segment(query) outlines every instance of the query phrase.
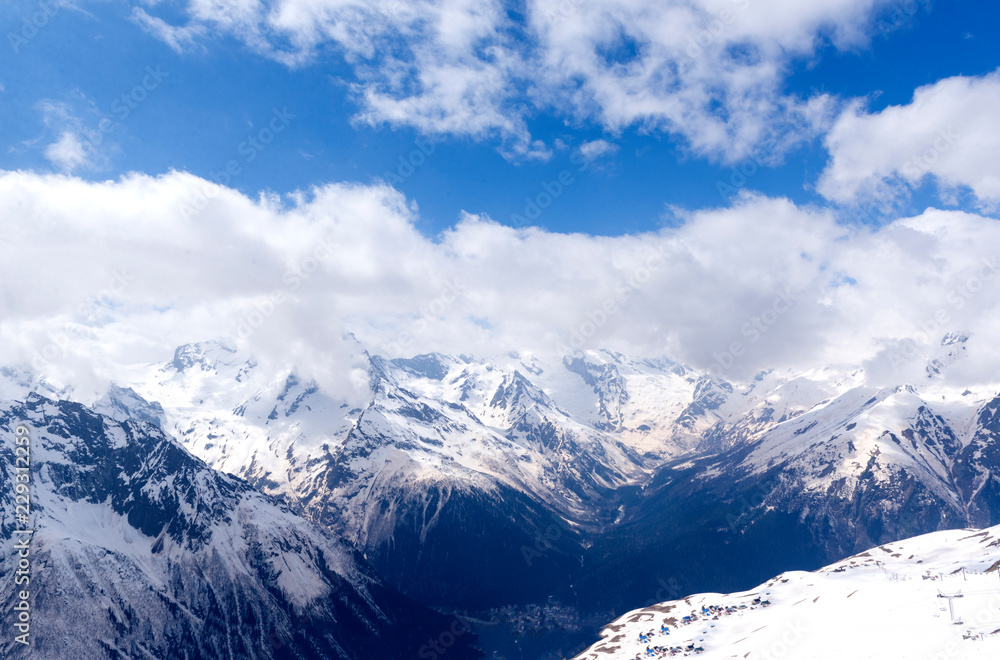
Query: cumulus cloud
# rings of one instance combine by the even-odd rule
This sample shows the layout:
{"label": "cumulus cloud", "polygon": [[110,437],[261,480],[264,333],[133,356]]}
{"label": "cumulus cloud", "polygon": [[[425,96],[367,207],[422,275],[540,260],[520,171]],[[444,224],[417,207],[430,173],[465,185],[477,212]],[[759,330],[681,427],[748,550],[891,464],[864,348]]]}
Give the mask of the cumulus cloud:
{"label": "cumulus cloud", "polygon": [[582,144],[578,147],[577,152],[585,161],[593,161],[603,157],[615,154],[618,150],[618,146],[602,139],[589,141]]}
{"label": "cumulus cloud", "polygon": [[954,196],[956,189],[969,189],[983,205],[994,206],[1000,201],[1000,163],[996,156],[1000,151],[1000,120],[995,110],[1000,104],[1000,70],[981,77],[956,76],[916,89],[911,104],[889,107],[877,113],[867,113],[860,104],[855,104],[841,115],[825,139],[830,161],[821,178],[818,189],[827,198],[841,202],[848,202],[871,197],[889,198],[932,177],[945,196]]}
{"label": "cumulus cloud", "polygon": [[497,139],[508,156],[546,158],[549,151],[530,136],[526,121],[537,113],[551,112],[569,121],[595,123],[615,132],[627,127],[669,132],[683,138],[695,153],[730,162],[757,152],[778,157],[787,148],[817,134],[831,118],[831,98],[821,94],[803,100],[782,92],[791,60],[811,56],[826,42],[845,49],[865,42],[878,9],[889,0],[665,0],[661,2],[622,2],[618,0],[528,0],[524,3],[484,0],[191,0],[187,6],[187,26],[174,27],[142,11],[136,20],[177,50],[194,35],[229,33],[261,53],[295,67],[310,63],[322,48],[335,46],[353,71],[352,89],[360,105],[358,121],[412,126],[425,133]]}
{"label": "cumulus cloud", "polygon": [[56,141],[46,146],[44,154],[48,160],[61,169],[71,171],[81,166],[90,164],[84,144],[77,134],[70,131],[63,131]]}
{"label": "cumulus cloud", "polygon": [[107,135],[115,128],[109,117],[101,113],[91,99],[77,90],[65,96],[65,100],[43,99],[34,105],[40,113],[45,132],[39,137],[27,143],[29,146],[42,145],[42,154],[57,170],[68,173],[80,170],[104,170],[109,162],[109,155],[116,151],[117,147]]}
{"label": "cumulus cloud", "polygon": [[[509,228],[482,216],[466,215],[457,225],[433,238],[420,234],[413,204],[391,187],[332,184],[292,196],[250,198],[181,172],[155,178],[136,175],[115,182],[91,183],[67,176],[8,173],[0,174],[0,279],[0,364],[39,363],[42,370],[67,382],[114,376],[116,365],[167,360],[176,345],[218,337],[231,338],[276,370],[293,364],[337,393],[355,392],[358,348],[393,357],[436,351],[489,357],[512,349],[557,357],[564,350],[605,347],[637,355],[667,355],[702,368],[721,366],[727,378],[748,378],[762,368],[872,363],[905,340],[929,356],[946,331],[971,332],[966,378],[992,379],[997,367],[990,344],[1000,328],[1000,223],[977,215],[933,210],[874,229],[845,228],[826,211],[798,207],[787,200],[745,195],[733,207],[690,212],[679,226],[636,236],[604,237]],[[187,214],[192,198],[210,188],[212,200],[199,215]],[[738,359],[726,364],[735,341],[741,343]]]}
{"label": "cumulus cloud", "polygon": [[92,146],[81,139],[82,120],[77,116],[72,105],[66,102],[46,99],[36,104],[36,108],[41,112],[42,120],[48,131],[50,141],[43,150],[44,157],[60,170],[69,172],[82,167],[92,167],[94,154]]}

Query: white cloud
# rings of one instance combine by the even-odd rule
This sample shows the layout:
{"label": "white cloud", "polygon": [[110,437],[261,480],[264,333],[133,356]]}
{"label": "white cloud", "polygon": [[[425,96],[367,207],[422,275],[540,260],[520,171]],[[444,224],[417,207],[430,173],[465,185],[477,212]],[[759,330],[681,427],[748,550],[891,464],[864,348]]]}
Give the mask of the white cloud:
{"label": "white cloud", "polygon": [[577,152],[582,158],[588,161],[596,160],[617,153],[618,146],[602,139],[601,139],[586,142],[580,145]]}
{"label": "white cloud", "polygon": [[72,171],[82,166],[90,165],[85,145],[76,134],[70,131],[64,131],[56,141],[45,147],[44,154],[47,159],[59,168],[66,171]]}
{"label": "white cloud", "polygon": [[204,36],[206,32],[205,25],[195,24],[183,27],[172,26],[159,18],[151,16],[140,7],[134,7],[130,19],[148,33],[162,41],[177,53],[183,53],[195,49],[198,39]]}
{"label": "white cloud", "polygon": [[[94,159],[96,155],[93,145],[82,138],[83,123],[70,103],[46,99],[39,102],[35,107],[42,113],[42,121],[49,133],[48,139],[53,140],[45,146],[43,153],[45,158],[62,171],[71,172],[79,168],[91,168],[95,166]],[[74,101],[82,102],[86,105],[90,101],[78,94]]]}
{"label": "white cloud", "polygon": [[983,204],[994,205],[1000,201],[1000,119],[995,109],[1000,106],[1000,71],[980,77],[951,77],[917,89],[910,104],[890,107],[876,113],[867,113],[858,104],[846,110],[837,121],[825,141],[831,157],[819,185],[819,191],[829,199],[846,202],[873,196],[891,196],[921,183],[925,177],[933,176],[944,194],[953,196],[955,188],[968,187]]}
{"label": "white cloud", "polygon": [[[728,375],[747,378],[761,368],[875,360],[894,342],[913,338],[926,349],[948,330],[974,332],[964,378],[990,380],[998,367],[990,344],[1000,328],[1000,223],[977,215],[934,210],[875,229],[845,229],[826,211],[797,207],[787,200],[745,196],[733,207],[690,213],[681,226],[638,236],[604,237],[513,229],[472,214],[438,237],[426,238],[415,229],[415,209],[400,193],[388,187],[335,184],[284,199],[251,199],[186,174],[129,177],[117,182],[91,183],[65,176],[0,173],[0,281],[0,363],[29,362],[49,347],[45,369],[76,383],[84,374],[107,373],[113,364],[164,360],[178,344],[215,337],[235,337],[269,365],[297,364],[339,392],[354,391],[349,368],[357,355],[351,332],[373,353],[410,355],[433,350],[487,356],[510,350],[555,354],[562,346],[607,347],[638,355],[668,354],[706,369],[737,340],[746,351]],[[198,217],[185,217],[183,210],[205,185],[214,190],[212,203]],[[781,314],[759,325],[780,298]]]}
{"label": "white cloud", "polygon": [[547,157],[548,151],[530,136],[526,120],[538,113],[551,112],[569,121],[598,124],[614,132],[629,127],[669,132],[684,138],[695,153],[731,162],[757,151],[775,159],[790,146],[816,135],[829,119],[832,101],[821,93],[803,101],[782,92],[792,59],[812,56],[827,39],[843,49],[864,43],[876,10],[889,0],[662,0],[528,0],[523,5],[492,0],[190,0],[187,27],[175,29],[137,9],[143,25],[176,48],[196,30],[231,33],[256,50],[291,66],[307,65],[321,48],[333,44],[353,69],[352,88],[360,104],[359,121],[412,126],[425,133],[500,140],[508,157]]}

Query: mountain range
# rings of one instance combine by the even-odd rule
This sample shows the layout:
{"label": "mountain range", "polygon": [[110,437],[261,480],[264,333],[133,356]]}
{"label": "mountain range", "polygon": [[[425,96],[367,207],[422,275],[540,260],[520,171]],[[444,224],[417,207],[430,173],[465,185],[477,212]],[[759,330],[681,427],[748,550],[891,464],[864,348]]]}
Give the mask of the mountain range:
{"label": "mountain range", "polygon": [[[0,599],[10,613],[28,592],[29,638],[4,635],[2,656],[62,660],[67,658],[260,659],[356,659],[373,657],[412,658],[455,626],[453,620],[416,603],[388,586],[351,545],[291,512],[287,507],[237,478],[213,470],[164,433],[157,421],[163,409],[119,390],[92,406],[30,394],[20,402],[0,402],[0,426],[8,436],[26,437],[31,466],[30,520],[23,519],[15,503],[15,443],[7,441],[0,450],[4,485],[0,502],[4,560],[0,565]],[[476,658],[481,654],[470,649],[472,634],[451,639],[451,657]],[[30,562],[31,568],[18,572],[17,557]]]}
{"label": "mountain range", "polygon": [[[553,640],[543,652],[557,657],[598,630],[589,624],[641,605],[700,591],[737,591],[791,569],[811,570],[891,541],[938,530],[990,526],[1000,522],[1000,386],[957,386],[945,375],[963,359],[964,335],[947,335],[929,359],[920,382],[874,382],[861,365],[828,365],[804,372],[768,370],[743,383],[669,359],[627,356],[607,350],[577,352],[556,357],[511,353],[484,358],[438,354],[392,359],[357,351],[368,372],[361,393],[338,393],[290,369],[266,369],[232,343],[219,340],[181,346],[162,363],[124,366],[104,398],[88,404],[93,414],[121,425],[142,424],[148,433],[184,447],[184,456],[225,480],[353,552],[361,573],[421,606],[476,619],[484,640],[495,637],[489,625]],[[19,406],[38,394],[71,406],[72,392],[54,388],[28,370],[6,369],[0,386],[6,399]],[[541,606],[562,613],[554,624],[529,614]],[[148,524],[136,529],[155,541],[162,533]]]}

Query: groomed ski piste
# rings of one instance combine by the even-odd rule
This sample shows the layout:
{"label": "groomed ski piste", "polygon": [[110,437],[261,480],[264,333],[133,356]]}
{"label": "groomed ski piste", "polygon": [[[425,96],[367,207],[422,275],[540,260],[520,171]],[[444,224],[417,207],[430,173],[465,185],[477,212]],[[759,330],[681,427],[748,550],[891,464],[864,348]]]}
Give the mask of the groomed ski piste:
{"label": "groomed ski piste", "polygon": [[1000,525],[983,530],[952,530],[933,533],[878,547],[813,572],[786,572],[752,590],[730,594],[699,594],[635,610],[623,615],[602,630],[601,639],[575,660],[628,660],[669,657],[697,657],[705,659],[791,660],[952,660],[1000,657]]}

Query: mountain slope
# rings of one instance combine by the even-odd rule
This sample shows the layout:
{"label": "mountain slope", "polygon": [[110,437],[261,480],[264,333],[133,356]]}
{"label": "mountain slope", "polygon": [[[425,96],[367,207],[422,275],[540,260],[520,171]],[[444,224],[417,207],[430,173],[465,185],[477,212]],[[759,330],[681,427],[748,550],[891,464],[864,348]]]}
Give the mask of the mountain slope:
{"label": "mountain slope", "polygon": [[[477,604],[442,586],[446,575],[496,574],[516,567],[519,548],[534,548],[542,531],[554,525],[561,547],[541,559],[551,563],[539,574],[526,565],[524,582],[551,596],[551,575],[567,576],[589,554],[592,564],[605,564],[599,553],[586,551],[590,535],[608,536],[612,546],[652,509],[678,511],[681,493],[723,513],[692,522],[698,526],[749,526],[763,501],[789,516],[786,528],[803,514],[819,551],[808,556],[827,560],[908,533],[989,521],[969,518],[975,509],[961,483],[989,484],[989,467],[976,458],[958,475],[959,455],[968,446],[975,408],[989,399],[946,392],[940,404],[934,378],[949,365],[958,338],[919,387],[870,387],[859,369],[826,367],[803,373],[763,372],[746,384],[727,383],[669,360],[636,359],[606,351],[588,351],[551,364],[527,355],[507,354],[484,361],[436,354],[392,360],[369,356],[370,393],[359,402],[341,401],[291,373],[274,380],[233,347],[215,342],[179,347],[172,362],[134,370],[133,383],[147,398],[163,402],[169,423],[190,449],[218,468],[243,476],[266,492],[282,497],[305,515],[354,540],[406,592],[460,607],[509,600],[508,581]],[[461,529],[477,518],[490,522],[468,537],[493,553],[446,553],[447,546],[463,547]],[[638,535],[661,547],[677,541],[661,520]],[[729,500],[754,500],[731,522]],[[695,487],[674,487],[682,473]]]}
{"label": "mountain slope", "polygon": [[[603,639],[576,657],[580,660],[631,660],[637,657],[770,658],[914,660],[926,658],[995,658],[1000,650],[1000,526],[982,530],[956,530],[939,532],[884,545],[811,573],[786,572],[753,589],[731,594],[703,593],[631,611],[607,625],[601,634]],[[940,594],[953,595],[954,621],[947,601]]]}
{"label": "mountain slope", "polygon": [[[370,356],[370,398],[358,408],[339,401],[292,373],[275,382],[259,374],[252,359],[240,357],[228,346],[212,342],[179,348],[172,363],[148,367],[134,383],[148,398],[163,402],[169,425],[191,450],[216,467],[244,477],[263,491],[281,497],[304,515],[351,539],[396,586],[426,602],[456,607],[480,607],[543,599],[569,584],[581,550],[578,525],[596,527],[612,522],[619,508],[617,490],[644,479],[648,470],[642,457],[607,432],[578,420],[523,374],[540,371],[536,364],[518,359],[506,369],[438,355],[391,361]],[[556,552],[527,562],[524,549],[535,547],[540,532],[554,525],[559,529]],[[517,585],[501,576],[526,574]]]}
{"label": "mountain slope", "polygon": [[[0,404],[0,427],[3,431],[0,506],[4,557],[16,556],[14,543],[20,541],[14,507],[14,430],[21,426],[29,429],[34,533],[31,537],[33,640],[27,658],[274,659],[415,657],[421,647],[454,624],[450,619],[417,605],[385,585],[354,550],[235,478],[214,471],[188,453],[152,423],[161,410],[130,392],[119,390],[96,406],[104,415],[77,403],[50,400],[37,395]],[[9,613],[21,588],[14,583],[11,562],[0,563],[0,599]],[[474,658],[471,633],[456,641],[454,657]],[[26,649],[6,636],[3,657],[22,657]]]}
{"label": "mountain slope", "polygon": [[[121,380],[163,409],[146,410],[119,392],[110,407],[163,422],[189,449],[212,466],[238,476],[357,545],[392,585],[430,605],[480,610],[556,597],[584,608],[626,606],[655,596],[629,574],[637,567],[689,591],[733,587],[730,579],[761,579],[787,567],[810,568],[899,537],[946,528],[993,524],[1000,510],[995,390],[960,391],[941,386],[941,374],[962,357],[962,337],[946,337],[921,383],[875,386],[860,368],[827,366],[801,373],[764,371],[746,383],[729,383],[668,359],[633,358],[608,351],[586,351],[553,362],[517,352],[484,359],[434,354],[391,360],[360,353],[370,372],[366,391],[344,397],[288,370],[274,373],[223,341],[180,346],[170,362],[124,368]],[[662,576],[657,565],[667,556],[687,570]]]}
{"label": "mountain slope", "polygon": [[[1000,470],[992,425],[995,400],[937,388],[932,383],[919,389],[911,386],[882,388],[858,386],[818,404],[810,410],[780,421],[725,451],[666,466],[624,515],[618,526],[596,537],[585,559],[592,566],[585,589],[588,599],[614,606],[624,602],[648,602],[658,589],[630,576],[636,572],[674,579],[683,591],[737,588],[740,578],[757,580],[789,568],[810,569],[903,536],[944,529],[995,524],[998,509],[995,494]],[[663,566],[682,565],[686,568],[663,576]]]}

